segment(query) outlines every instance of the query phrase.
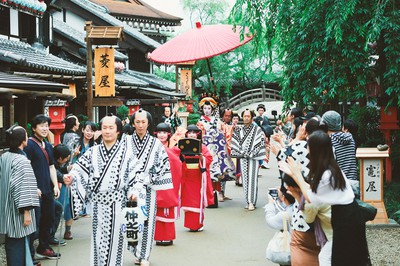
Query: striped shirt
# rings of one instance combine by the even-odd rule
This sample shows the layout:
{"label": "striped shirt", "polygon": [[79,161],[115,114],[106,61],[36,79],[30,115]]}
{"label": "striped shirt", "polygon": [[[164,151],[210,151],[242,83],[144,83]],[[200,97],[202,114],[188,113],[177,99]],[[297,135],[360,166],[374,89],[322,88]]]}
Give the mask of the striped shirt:
{"label": "striped shirt", "polygon": [[[2,210],[2,214],[0,217],[0,233],[12,238],[22,238],[36,231],[36,222],[34,210],[29,208],[39,206],[39,202],[36,179],[29,160],[24,155],[11,152],[7,152],[0,157],[0,209]],[[23,227],[24,218],[23,209],[29,209],[32,221],[29,226]]]}
{"label": "striped shirt", "polygon": [[335,132],[330,135],[332,142],[333,147],[336,160],[339,166],[347,178],[354,180],[358,180],[357,168],[356,153],[356,149],[355,142],[351,133],[345,132],[347,133],[341,132]]}

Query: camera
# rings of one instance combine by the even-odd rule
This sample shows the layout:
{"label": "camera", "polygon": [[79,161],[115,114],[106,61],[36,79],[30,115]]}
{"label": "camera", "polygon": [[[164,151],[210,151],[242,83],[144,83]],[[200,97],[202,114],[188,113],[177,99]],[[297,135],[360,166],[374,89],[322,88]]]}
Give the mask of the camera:
{"label": "camera", "polygon": [[269,188],[269,195],[273,196],[271,197],[275,199],[278,198],[278,190],[275,188]]}

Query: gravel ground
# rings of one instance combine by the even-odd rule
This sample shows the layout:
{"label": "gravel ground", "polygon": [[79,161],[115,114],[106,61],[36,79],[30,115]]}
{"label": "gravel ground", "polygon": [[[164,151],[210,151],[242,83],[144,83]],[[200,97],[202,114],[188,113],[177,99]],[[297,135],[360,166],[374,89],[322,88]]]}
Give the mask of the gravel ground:
{"label": "gravel ground", "polygon": [[[366,229],[368,243],[372,264],[374,266],[389,266],[400,265],[400,226],[367,226],[367,231]],[[4,244],[0,244],[0,265],[6,265],[5,256]]]}
{"label": "gravel ground", "polygon": [[400,226],[367,226],[367,238],[370,255],[373,266],[389,266],[400,265]]}

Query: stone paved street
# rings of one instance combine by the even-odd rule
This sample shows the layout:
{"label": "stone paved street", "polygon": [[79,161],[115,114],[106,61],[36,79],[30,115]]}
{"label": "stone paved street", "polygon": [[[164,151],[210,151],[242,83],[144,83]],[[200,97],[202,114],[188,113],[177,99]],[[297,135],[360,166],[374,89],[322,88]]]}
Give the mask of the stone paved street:
{"label": "stone paved street", "polygon": [[[173,246],[166,247],[154,246],[150,261],[152,266],[201,266],[205,265],[216,266],[225,266],[244,265],[248,266],[275,265],[265,259],[265,250],[268,242],[275,232],[266,226],[263,207],[267,200],[267,188],[279,185],[276,161],[272,161],[270,169],[261,169],[262,175],[259,179],[259,191],[256,211],[250,212],[244,209],[245,204],[242,188],[235,186],[235,182],[228,182],[226,195],[233,199],[222,203],[218,209],[206,209],[204,232],[192,233],[183,227],[183,216],[176,222],[177,238]],[[91,218],[81,218],[73,224],[72,231],[75,238],[64,247],[59,247],[62,256],[57,265],[64,266],[82,266],[89,265],[89,261],[91,225]],[[134,265],[134,257],[126,251],[124,265]],[[56,261],[46,260],[41,264],[46,266],[56,265]]]}

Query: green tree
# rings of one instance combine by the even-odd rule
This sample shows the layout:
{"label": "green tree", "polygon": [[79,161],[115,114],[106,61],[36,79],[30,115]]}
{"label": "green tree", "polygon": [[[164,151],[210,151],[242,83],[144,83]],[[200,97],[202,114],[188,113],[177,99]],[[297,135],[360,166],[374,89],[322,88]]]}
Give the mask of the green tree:
{"label": "green tree", "polygon": [[[400,104],[400,2],[387,0],[374,1],[366,0],[339,0],[333,1],[325,0],[315,1],[255,0],[237,0],[230,13],[230,21],[237,25],[248,26],[251,32],[256,33],[253,41],[257,52],[267,54],[270,66],[274,63],[272,50],[276,52],[278,62],[283,67],[282,92],[288,106],[296,101],[301,105],[315,102],[321,104],[343,100],[351,100],[366,97],[366,90],[365,85],[378,77],[387,97],[391,100]],[[371,54],[376,54],[380,57],[375,65],[371,64]],[[374,51],[369,48],[368,43],[378,42],[378,48]]]}
{"label": "green tree", "polygon": [[228,2],[225,0],[216,1],[214,0],[200,0],[196,1],[192,0],[182,0],[183,6],[185,11],[189,12],[189,17],[192,28],[196,22],[201,22],[203,25],[220,23],[226,21],[227,15],[226,15],[228,11],[226,7],[228,6]]}
{"label": "green tree", "polygon": [[[232,87],[235,87],[237,92],[258,86],[260,86],[262,80],[269,82],[275,82],[277,77],[276,75],[266,63],[266,57],[262,52],[257,54],[254,51],[254,47],[251,41],[245,45],[238,48],[231,52],[221,55],[209,59],[213,76],[216,84],[217,93],[221,95],[232,95]],[[190,19],[192,25],[199,20],[203,25],[215,24],[227,24],[227,20],[228,12],[227,7],[229,6],[227,1],[201,0],[183,0],[184,9],[189,13]],[[210,72],[208,68],[206,60],[199,60],[193,68],[193,78],[202,89],[202,92],[213,92],[212,85],[210,79]],[[155,72],[157,75],[164,76],[161,73]]]}

